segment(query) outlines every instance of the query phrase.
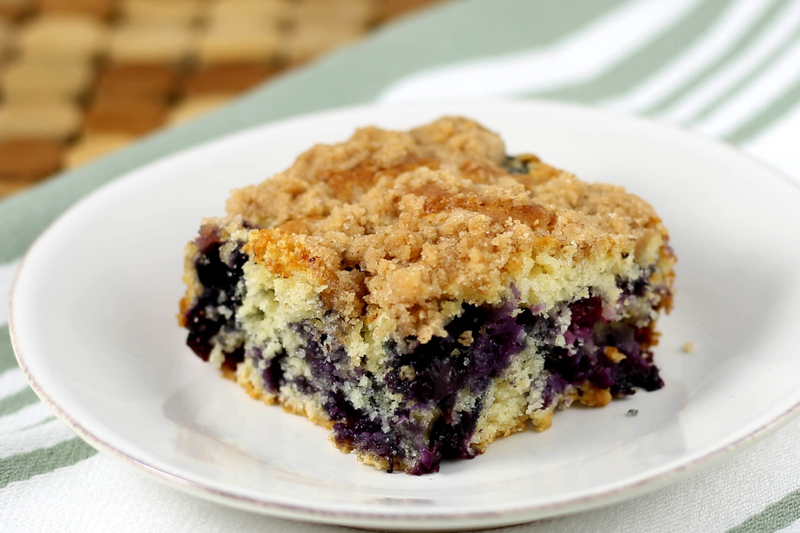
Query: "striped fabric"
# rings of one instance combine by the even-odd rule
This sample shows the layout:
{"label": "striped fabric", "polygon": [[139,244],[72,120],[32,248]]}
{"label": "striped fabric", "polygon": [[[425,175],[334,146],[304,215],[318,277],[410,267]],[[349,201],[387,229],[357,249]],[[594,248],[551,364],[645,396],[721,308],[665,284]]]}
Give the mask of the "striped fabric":
{"label": "striped fabric", "polygon": [[[567,100],[647,116],[725,140],[800,180],[800,0],[466,0],[453,2],[385,29],[365,42],[254,91],[230,107],[191,124],[153,136],[124,151],[46,183],[35,190],[0,203],[0,531],[155,531],[328,531],[336,529],[269,519],[202,502],[157,484],[96,452],[77,438],[32,394],[15,362],[8,334],[6,304],[11,281],[26,248],[55,217],[95,187],[152,159],[240,128],[287,116],[346,104],[464,98],[529,97]],[[521,532],[632,531],[707,531],[766,532],[800,530],[800,420],[796,420],[749,449],[689,479],[636,500],[595,511],[514,528]]]}

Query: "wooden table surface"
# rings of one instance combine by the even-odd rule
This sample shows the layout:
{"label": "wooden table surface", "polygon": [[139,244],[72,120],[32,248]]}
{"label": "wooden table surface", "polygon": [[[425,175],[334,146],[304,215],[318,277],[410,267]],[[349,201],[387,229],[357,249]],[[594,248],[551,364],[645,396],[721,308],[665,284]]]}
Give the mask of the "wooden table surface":
{"label": "wooden table surface", "polygon": [[342,45],[357,40],[376,27],[410,11],[441,0],[0,0],[0,197],[16,192],[61,170],[86,163],[159,128],[184,121],[211,110],[278,73],[296,67]]}

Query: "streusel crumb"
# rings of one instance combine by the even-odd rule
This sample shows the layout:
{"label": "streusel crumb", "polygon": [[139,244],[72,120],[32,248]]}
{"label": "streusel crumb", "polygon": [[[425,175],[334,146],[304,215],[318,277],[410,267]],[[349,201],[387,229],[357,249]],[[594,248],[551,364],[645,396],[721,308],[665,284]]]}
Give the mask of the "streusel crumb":
{"label": "streusel crumb", "polygon": [[[478,305],[500,303],[519,277],[518,290],[523,290],[538,273],[571,276],[579,286],[581,271],[570,267],[608,256],[610,268],[628,256],[627,267],[655,264],[666,230],[648,203],[616,186],[585,183],[528,155],[527,173],[512,173],[504,167],[505,147],[500,137],[468,119],[449,116],[408,132],[387,131],[373,127],[358,130],[348,142],[332,145],[318,145],[301,155],[289,169],[260,184],[235,191],[227,204],[228,212],[265,228],[251,236],[248,250],[277,277],[302,272],[323,288],[320,295],[325,304],[345,317],[388,315],[380,335],[416,336],[423,340],[445,333],[443,327],[455,311],[441,302],[455,301]],[[563,297],[537,287],[535,295],[545,307]]]}

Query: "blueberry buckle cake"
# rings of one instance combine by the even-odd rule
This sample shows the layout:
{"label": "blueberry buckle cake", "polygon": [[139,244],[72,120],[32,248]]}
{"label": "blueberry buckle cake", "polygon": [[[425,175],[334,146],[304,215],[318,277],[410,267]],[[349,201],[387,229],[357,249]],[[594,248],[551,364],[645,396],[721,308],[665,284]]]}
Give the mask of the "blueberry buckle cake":
{"label": "blueberry buckle cake", "polygon": [[526,429],[529,421],[536,430],[549,428],[554,411],[576,403],[601,407],[640,388],[651,391],[663,386],[651,351],[659,336],[654,329],[659,310],[671,309],[674,258],[665,227],[648,203],[616,186],[586,183],[529,155],[507,156],[501,138],[466,118],[446,117],[405,133],[366,127],[341,144],[316,146],[301,155],[289,169],[261,183],[234,191],[227,204],[227,217],[204,219],[198,238],[187,245],[184,280],[187,286],[178,316],[192,350],[245,388],[250,395],[328,427],[335,446],[380,469],[418,474],[438,471],[442,458],[473,458],[495,439]]}

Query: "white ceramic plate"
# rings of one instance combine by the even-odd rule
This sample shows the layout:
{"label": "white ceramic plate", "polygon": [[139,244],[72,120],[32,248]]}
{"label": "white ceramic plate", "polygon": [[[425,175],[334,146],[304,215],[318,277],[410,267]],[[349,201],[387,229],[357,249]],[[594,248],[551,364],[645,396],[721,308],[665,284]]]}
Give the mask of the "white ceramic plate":
{"label": "white ceramic plate", "polygon": [[[504,102],[352,108],[286,121],[237,134],[153,163],[120,179],[85,199],[55,223],[37,242],[24,261],[13,292],[11,329],[18,358],[34,389],[56,414],[92,445],[136,465],[176,487],[218,502],[278,516],[349,525],[403,529],[458,529],[509,524],[608,504],[651,490],[755,438],[789,417],[800,405],[800,369],[796,330],[800,309],[800,191],[786,179],[728,147],[671,128],[608,113],[549,103]],[[379,472],[336,450],[328,443],[326,431],[299,417],[255,401],[189,352],[175,318],[182,291],[183,245],[194,236],[202,217],[221,214],[230,189],[256,182],[283,168],[313,143],[344,140],[356,127],[369,124],[406,129],[446,113],[470,115],[504,136],[510,153],[531,151],[587,180],[621,184],[650,201],[666,221],[679,260],[675,311],[662,324],[663,338],[656,354],[667,387],[613,403],[604,409],[574,409],[556,414],[552,428],[545,433],[526,432],[498,441],[475,460],[444,463],[440,474],[419,477]],[[696,351],[684,354],[679,347],[693,341]],[[638,409],[638,417],[625,416],[630,408]]]}

